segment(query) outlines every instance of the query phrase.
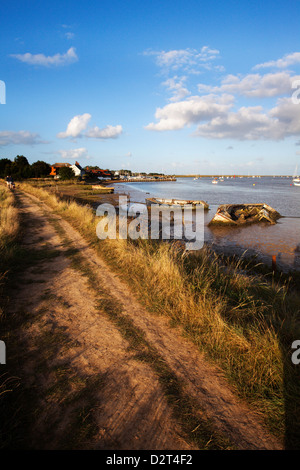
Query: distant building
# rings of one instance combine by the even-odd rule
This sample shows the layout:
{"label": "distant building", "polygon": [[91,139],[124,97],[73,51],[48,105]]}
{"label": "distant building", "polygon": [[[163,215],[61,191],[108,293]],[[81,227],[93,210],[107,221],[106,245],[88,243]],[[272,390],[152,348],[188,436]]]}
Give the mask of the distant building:
{"label": "distant building", "polygon": [[65,167],[70,167],[72,166],[68,163],[56,163],[52,165],[51,168],[50,176],[58,177],[58,172],[60,168]]}
{"label": "distant building", "polygon": [[114,175],[113,174],[113,173],[108,170],[98,169],[91,169],[88,167],[86,167],[86,173],[99,179],[112,179]]}
{"label": "distant building", "polygon": [[60,177],[58,175],[58,173],[60,168],[64,167],[68,167],[72,169],[75,175],[75,176],[79,176],[82,177],[85,173],[85,172],[77,161],[72,165],[68,163],[56,163],[51,166],[51,171],[50,176],[54,176],[56,178]]}
{"label": "distant building", "polygon": [[77,161],[76,160],[75,164],[70,166],[75,174],[75,176],[79,176],[82,177],[86,173]]}

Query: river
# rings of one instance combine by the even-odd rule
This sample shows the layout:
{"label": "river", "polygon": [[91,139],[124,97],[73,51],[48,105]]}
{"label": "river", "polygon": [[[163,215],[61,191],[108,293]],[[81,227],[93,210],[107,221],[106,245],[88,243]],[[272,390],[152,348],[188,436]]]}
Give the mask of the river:
{"label": "river", "polygon": [[[184,199],[198,199],[205,200],[209,205],[210,209],[205,215],[205,243],[213,245],[216,250],[230,254],[258,254],[258,259],[267,264],[271,264],[272,256],[276,256],[277,266],[284,271],[295,270],[300,271],[300,187],[293,186],[290,177],[239,177],[225,178],[217,184],[212,184],[212,178],[206,177],[197,179],[186,177],[173,182],[154,182],[118,183],[114,184],[115,193],[129,194],[131,202],[139,202],[144,203],[147,197],[160,197]],[[220,204],[266,203],[279,212],[282,216],[275,225],[257,224],[240,227],[228,227],[214,226],[208,227],[208,223],[213,217]]]}

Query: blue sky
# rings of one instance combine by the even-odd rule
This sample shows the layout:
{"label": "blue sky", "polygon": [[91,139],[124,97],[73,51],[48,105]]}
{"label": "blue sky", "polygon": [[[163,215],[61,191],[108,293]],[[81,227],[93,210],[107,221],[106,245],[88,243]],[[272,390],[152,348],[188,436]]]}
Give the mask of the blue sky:
{"label": "blue sky", "polygon": [[51,163],[64,161],[115,169],[128,168],[134,171],[155,171],[176,174],[202,173],[237,174],[292,174],[296,165],[300,163],[300,75],[300,46],[299,42],[300,0],[278,1],[206,1],[182,0],[108,1],[3,1],[1,10],[0,76],[3,102],[3,81],[5,85],[5,104],[0,104],[0,158],[13,158],[19,154],[25,155],[31,163],[40,159]]}

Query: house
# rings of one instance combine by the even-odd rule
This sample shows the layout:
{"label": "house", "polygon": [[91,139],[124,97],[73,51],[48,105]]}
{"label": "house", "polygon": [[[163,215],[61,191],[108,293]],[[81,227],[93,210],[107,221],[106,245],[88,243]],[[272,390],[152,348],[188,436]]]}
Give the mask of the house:
{"label": "house", "polygon": [[60,168],[64,167],[68,167],[72,166],[68,163],[56,163],[52,165],[51,168],[50,176],[58,177],[58,172]]}
{"label": "house", "polygon": [[64,167],[68,167],[72,169],[76,177],[77,176],[82,176],[86,173],[85,172],[77,161],[72,165],[68,163],[55,163],[55,164],[51,166],[51,171],[50,176],[54,176],[54,178],[58,178],[58,173],[60,168]]}
{"label": "house", "polygon": [[83,170],[83,169],[77,161],[76,161],[74,165],[70,165],[70,166],[75,174],[75,176],[77,176],[81,177],[85,174],[85,170]]}
{"label": "house", "polygon": [[86,173],[99,179],[112,179],[113,177],[113,172],[112,174],[109,170],[97,169],[91,169],[88,167],[86,167]]}

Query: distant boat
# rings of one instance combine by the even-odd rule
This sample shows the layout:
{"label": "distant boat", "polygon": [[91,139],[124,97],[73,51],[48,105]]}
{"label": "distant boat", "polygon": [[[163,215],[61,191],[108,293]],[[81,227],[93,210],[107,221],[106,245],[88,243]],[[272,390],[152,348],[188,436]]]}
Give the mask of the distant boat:
{"label": "distant boat", "polygon": [[293,185],[296,186],[300,186],[300,178],[298,174],[298,167],[296,164],[296,167],[293,178]]}
{"label": "distant boat", "polygon": [[216,178],[212,180],[212,184],[218,184],[218,180]]}
{"label": "distant boat", "polygon": [[206,201],[200,200],[186,200],[172,199],[158,198],[152,197],[154,198],[146,198],[146,203],[148,207],[152,205],[152,204],[167,205],[167,206],[176,205],[182,206],[186,205],[190,205],[194,206],[199,205],[203,205],[204,209],[205,210],[209,210],[209,206]]}

